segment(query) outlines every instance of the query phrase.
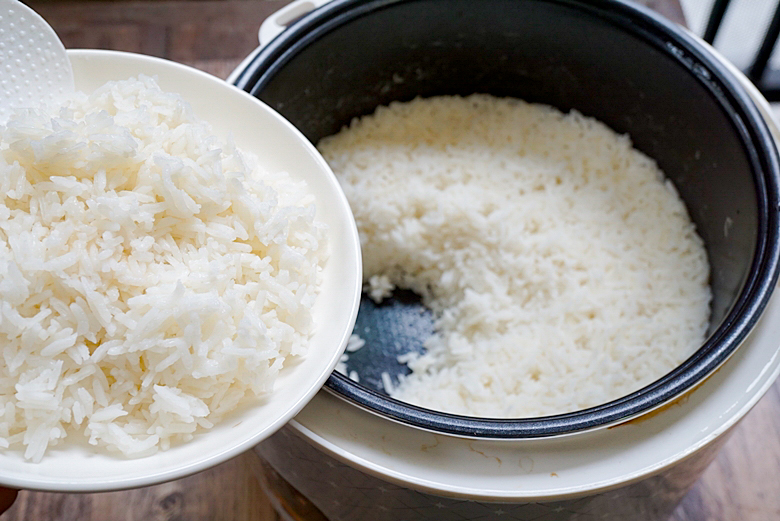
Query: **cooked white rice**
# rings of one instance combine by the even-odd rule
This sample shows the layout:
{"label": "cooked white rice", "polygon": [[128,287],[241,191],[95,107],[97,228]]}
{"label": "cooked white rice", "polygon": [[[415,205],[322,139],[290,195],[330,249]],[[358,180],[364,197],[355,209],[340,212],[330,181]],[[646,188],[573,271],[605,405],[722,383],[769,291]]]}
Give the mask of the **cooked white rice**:
{"label": "cooked white rice", "polygon": [[396,386],[383,383],[393,397],[432,409],[482,417],[531,417],[579,410],[628,394],[667,373],[701,345],[708,325],[710,295],[706,252],[678,194],[653,161],[633,148],[630,139],[574,111],[566,115],[551,107],[475,94],[467,98],[439,97],[381,107],[372,115],[356,120],[339,134],[322,140],[319,148],[340,179],[356,218],[361,237],[366,290],[376,301],[388,296],[395,286],[417,291],[436,316],[435,334],[425,342],[426,354],[402,356],[413,372]]}
{"label": "cooked white rice", "polygon": [[195,430],[212,427],[225,413],[272,391],[277,372],[296,357],[304,355],[313,326],[311,313],[327,252],[325,227],[315,219],[315,202],[303,183],[282,172],[266,172],[230,142],[219,141],[179,96],[162,92],[151,78],[144,77],[107,84],[88,97],[80,93],[54,114],[38,111],[19,112],[0,132],[0,333],[3,362],[0,366],[0,447],[24,448],[24,458],[39,462],[47,448],[69,437],[85,436],[90,443],[129,456],[143,456],[191,438]]}
{"label": "cooked white rice", "polygon": [[359,374],[355,370],[349,371],[346,364],[349,359],[349,355],[361,349],[367,342],[358,335],[353,333],[349,338],[345,347],[345,351],[340,358],[336,365],[335,370],[346,375],[354,381],[359,382]]}

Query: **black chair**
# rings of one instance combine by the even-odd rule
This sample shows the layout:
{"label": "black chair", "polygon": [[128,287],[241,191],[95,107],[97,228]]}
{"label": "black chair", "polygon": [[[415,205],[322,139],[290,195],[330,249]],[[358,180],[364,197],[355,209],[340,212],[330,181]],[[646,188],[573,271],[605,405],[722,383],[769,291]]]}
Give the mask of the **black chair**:
{"label": "black chair", "polygon": [[[780,34],[780,2],[779,2],[756,55],[748,68],[744,71],[747,76],[759,89],[770,102],[780,102],[780,70],[769,68],[769,61]],[[715,0],[702,38],[712,45],[720,27],[731,0]]]}

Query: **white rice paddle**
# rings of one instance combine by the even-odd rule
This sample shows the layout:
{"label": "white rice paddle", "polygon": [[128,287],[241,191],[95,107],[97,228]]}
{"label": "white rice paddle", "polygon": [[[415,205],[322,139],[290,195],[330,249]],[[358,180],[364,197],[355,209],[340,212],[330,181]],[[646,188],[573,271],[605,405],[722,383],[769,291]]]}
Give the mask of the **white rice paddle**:
{"label": "white rice paddle", "polygon": [[72,69],[64,46],[54,31],[42,17],[17,0],[0,0],[0,124],[4,124],[15,109],[38,106],[43,102],[55,102],[65,95],[74,92],[74,82]]}

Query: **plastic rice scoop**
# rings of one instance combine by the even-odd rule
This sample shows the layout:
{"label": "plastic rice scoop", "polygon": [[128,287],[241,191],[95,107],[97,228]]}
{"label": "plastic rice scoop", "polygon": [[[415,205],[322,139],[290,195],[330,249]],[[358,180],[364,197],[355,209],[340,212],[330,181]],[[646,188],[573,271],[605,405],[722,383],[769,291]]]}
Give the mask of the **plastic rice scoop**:
{"label": "plastic rice scoop", "polygon": [[55,32],[47,22],[31,9],[17,0],[0,0],[0,124],[4,124],[15,109],[40,105],[43,102],[53,102],[74,91],[74,82],[72,68],[64,47]]}

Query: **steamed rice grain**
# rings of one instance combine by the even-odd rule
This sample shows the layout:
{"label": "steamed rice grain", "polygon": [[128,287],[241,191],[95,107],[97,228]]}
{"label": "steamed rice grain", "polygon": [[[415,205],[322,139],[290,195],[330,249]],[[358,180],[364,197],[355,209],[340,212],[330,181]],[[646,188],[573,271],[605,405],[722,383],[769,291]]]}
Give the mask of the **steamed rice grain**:
{"label": "steamed rice grain", "polygon": [[569,412],[601,404],[641,388],[674,368],[702,344],[709,320],[709,269],[705,249],[676,190],[651,159],[631,147],[630,139],[575,111],[565,114],[552,107],[475,94],[466,98],[444,96],[392,104],[355,121],[336,135],[322,140],[318,147],[335,172],[353,209],[361,239],[366,294],[380,302],[397,287],[416,291],[436,317],[434,335],[425,341],[426,354],[409,353],[400,357],[413,371],[397,385],[383,377],[385,390],[395,398],[435,410],[481,417],[530,417]]}
{"label": "steamed rice grain", "polygon": [[0,161],[0,357],[0,446],[25,449],[24,458],[39,462],[48,448],[69,437],[84,436],[91,444],[129,456],[143,456],[191,438],[198,429],[208,429],[234,408],[271,392],[279,369],[305,353],[313,325],[311,312],[327,254],[325,227],[315,219],[315,201],[305,185],[284,172],[264,172],[257,159],[241,153],[231,142],[220,141],[179,96],[162,92],[152,78],[141,78],[109,83],[89,96],[78,94],[55,113],[33,109],[14,116],[2,130]]}

